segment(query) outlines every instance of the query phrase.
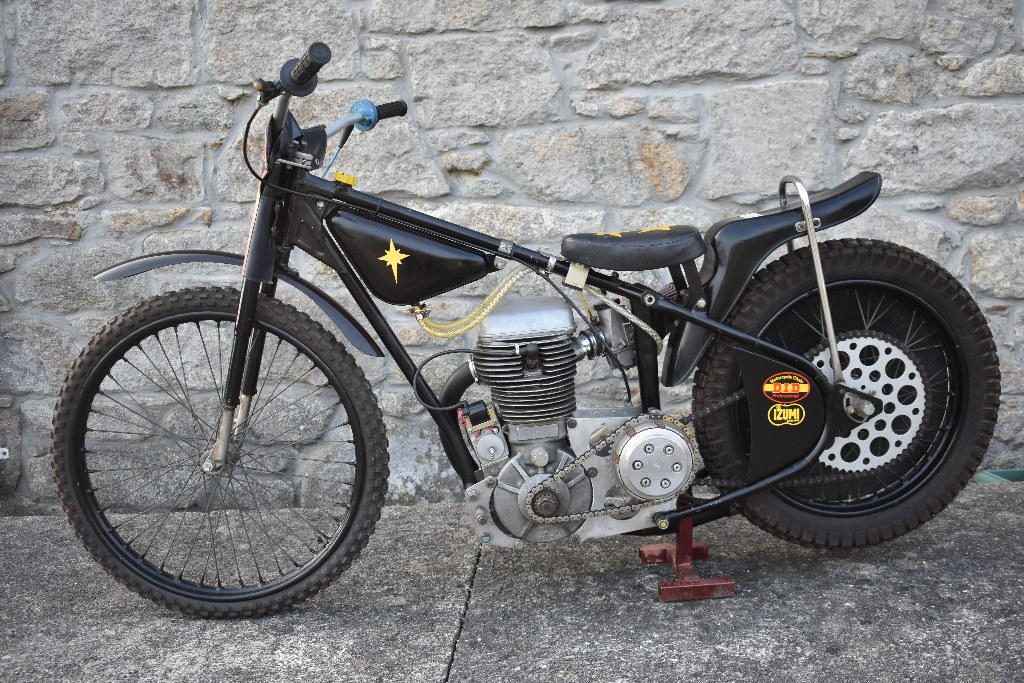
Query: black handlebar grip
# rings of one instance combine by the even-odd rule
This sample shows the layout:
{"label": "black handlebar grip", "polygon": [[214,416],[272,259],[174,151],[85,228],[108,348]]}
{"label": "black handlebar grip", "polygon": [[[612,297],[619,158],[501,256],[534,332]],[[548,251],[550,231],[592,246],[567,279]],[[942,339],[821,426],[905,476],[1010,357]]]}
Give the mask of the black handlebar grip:
{"label": "black handlebar grip", "polygon": [[293,82],[299,86],[303,86],[316,76],[320,69],[330,61],[332,56],[330,48],[322,42],[313,42],[303,56],[293,68],[290,75]]}
{"label": "black handlebar grip", "polygon": [[378,120],[381,120],[394,117],[401,117],[406,115],[408,111],[407,104],[403,101],[400,100],[383,104],[377,106]]}

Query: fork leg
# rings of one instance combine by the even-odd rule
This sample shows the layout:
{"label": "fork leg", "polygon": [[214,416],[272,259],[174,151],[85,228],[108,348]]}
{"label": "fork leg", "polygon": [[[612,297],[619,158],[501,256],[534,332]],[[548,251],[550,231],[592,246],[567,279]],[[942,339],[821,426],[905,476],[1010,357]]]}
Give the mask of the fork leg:
{"label": "fork leg", "polygon": [[[247,360],[253,333],[255,314],[262,282],[249,279],[245,279],[242,287],[238,314],[237,314],[231,355],[222,400],[222,411],[218,428],[218,437],[203,464],[204,471],[210,472],[218,471],[227,462],[229,449],[235,424],[235,414],[240,402],[240,397]],[[257,369],[262,358],[255,360]]]}
{"label": "fork leg", "polygon": [[[234,425],[233,432],[236,437],[245,432],[249,416],[251,412],[253,399],[256,393],[259,374],[265,346],[266,333],[261,329],[252,329],[251,336],[241,381],[239,401],[237,409],[234,415]],[[273,297],[276,291],[276,278],[269,283],[263,283],[261,290],[261,294],[266,297]]]}

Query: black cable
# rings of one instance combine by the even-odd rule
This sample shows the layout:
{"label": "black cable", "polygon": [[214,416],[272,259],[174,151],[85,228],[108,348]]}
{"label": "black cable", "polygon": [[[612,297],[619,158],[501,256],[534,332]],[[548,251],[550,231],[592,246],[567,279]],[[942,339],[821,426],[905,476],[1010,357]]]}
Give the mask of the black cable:
{"label": "black cable", "polygon": [[[330,202],[344,207],[345,203],[336,199],[326,196],[300,192],[293,189],[284,187],[267,181],[265,177],[256,172],[251,163],[248,156],[248,140],[250,128],[252,123],[262,106],[258,106],[248,120],[245,127],[243,137],[243,157],[246,165],[250,173],[259,181],[262,186],[273,188],[286,193],[322,201]],[[266,141],[267,148],[269,151],[270,140]]]}
{"label": "black cable", "polygon": [[[439,357],[456,353],[464,353],[486,355],[498,357],[515,358],[521,358],[520,354],[497,351],[477,348],[478,349],[453,349],[441,351],[430,356],[420,363],[417,368],[412,379],[412,385],[414,393],[414,398],[425,408],[429,411],[442,412],[453,410],[465,404],[463,401],[447,406],[433,406],[424,401],[419,391],[418,381],[421,379],[421,372],[428,363]],[[427,384],[425,379],[423,384]]]}
{"label": "black cable", "polygon": [[[263,183],[265,179],[255,171],[250,162],[247,151],[249,134],[251,125],[262,106],[258,105],[254,110],[252,114],[247,121],[243,135],[243,157],[246,165],[251,174]],[[264,141],[268,149],[269,149],[269,141]]]}
{"label": "black cable", "polygon": [[355,125],[349,125],[343,130],[341,139],[338,144],[338,148],[340,149],[344,147],[352,133]]}

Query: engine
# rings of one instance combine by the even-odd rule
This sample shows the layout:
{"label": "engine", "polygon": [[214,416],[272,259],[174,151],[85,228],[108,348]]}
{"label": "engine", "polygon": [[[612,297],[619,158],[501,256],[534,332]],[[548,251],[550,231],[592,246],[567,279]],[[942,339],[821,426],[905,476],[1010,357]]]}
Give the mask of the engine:
{"label": "engine", "polygon": [[546,297],[506,300],[483,322],[479,337],[479,352],[472,356],[478,381],[487,386],[503,420],[511,424],[532,424],[557,421],[568,417],[576,409],[575,390],[576,364],[579,358],[574,338],[575,328],[571,310],[563,299]]}
{"label": "engine", "polygon": [[[492,405],[476,404],[464,413],[462,423],[477,459],[487,478],[488,487],[474,486],[467,493],[471,519],[481,527],[496,527],[495,533],[528,542],[549,542],[574,534],[586,520],[537,524],[529,513],[544,518],[574,515],[608,507],[645,501],[672,501],[691,484],[701,463],[692,440],[676,422],[655,416],[642,416],[636,408],[577,410],[575,381],[578,361],[600,356],[601,344],[590,329],[577,334],[572,309],[560,296],[505,299],[482,324],[472,362],[475,378],[490,390]],[[605,306],[599,310],[601,336],[627,368],[635,362],[632,326],[617,312]],[[597,443],[630,422],[629,427],[616,437],[610,446],[535,495],[528,505],[528,493]]]}

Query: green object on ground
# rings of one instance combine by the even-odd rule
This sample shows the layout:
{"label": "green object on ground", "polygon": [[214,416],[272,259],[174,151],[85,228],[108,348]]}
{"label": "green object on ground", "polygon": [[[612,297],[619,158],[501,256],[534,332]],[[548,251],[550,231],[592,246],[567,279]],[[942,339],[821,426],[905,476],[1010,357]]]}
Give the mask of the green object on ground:
{"label": "green object on ground", "polygon": [[1009,469],[1005,470],[989,470],[978,472],[973,479],[976,482],[983,482],[987,483],[998,482],[1024,482],[1024,469]]}

